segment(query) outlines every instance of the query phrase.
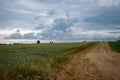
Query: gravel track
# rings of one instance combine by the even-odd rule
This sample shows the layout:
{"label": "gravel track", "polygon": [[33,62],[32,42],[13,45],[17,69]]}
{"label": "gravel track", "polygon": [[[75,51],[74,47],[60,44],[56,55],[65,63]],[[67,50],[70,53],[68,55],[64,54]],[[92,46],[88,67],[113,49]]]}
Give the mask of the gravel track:
{"label": "gravel track", "polygon": [[78,53],[71,57],[69,61],[62,65],[62,66],[59,72],[56,74],[57,76],[55,80],[120,80],[120,54],[119,54],[111,49],[109,46],[107,42],[102,42],[90,47]]}

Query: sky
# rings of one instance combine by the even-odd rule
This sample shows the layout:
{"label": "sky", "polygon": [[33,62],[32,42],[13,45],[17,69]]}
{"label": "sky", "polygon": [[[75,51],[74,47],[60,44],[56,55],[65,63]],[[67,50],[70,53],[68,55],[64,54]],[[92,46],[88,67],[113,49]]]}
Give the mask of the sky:
{"label": "sky", "polygon": [[41,40],[42,42],[53,41],[72,41],[91,40],[119,40],[120,38],[120,0],[0,0],[0,43],[7,43],[22,42],[33,42],[36,40]]}

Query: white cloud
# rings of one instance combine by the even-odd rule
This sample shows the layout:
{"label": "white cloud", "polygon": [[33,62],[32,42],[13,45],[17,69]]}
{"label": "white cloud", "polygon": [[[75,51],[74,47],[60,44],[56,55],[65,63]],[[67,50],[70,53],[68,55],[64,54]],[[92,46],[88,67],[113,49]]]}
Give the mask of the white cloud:
{"label": "white cloud", "polygon": [[[20,30],[20,35],[22,35],[22,38],[37,38],[43,39],[69,40],[94,39],[109,39],[107,40],[114,39],[118,39],[120,38],[119,31],[114,29],[120,29],[120,15],[119,17],[120,11],[120,0],[66,0],[62,1],[58,0],[13,0],[13,2],[12,2],[8,0],[1,0],[0,3],[0,12],[1,10],[0,17],[0,29],[1,29],[0,33],[2,36],[3,39],[6,35],[10,35],[15,34],[16,29],[17,30]],[[98,36],[99,34],[99,38]]]}
{"label": "white cloud", "polygon": [[99,5],[104,6],[119,6],[120,4],[120,0],[99,0]]}

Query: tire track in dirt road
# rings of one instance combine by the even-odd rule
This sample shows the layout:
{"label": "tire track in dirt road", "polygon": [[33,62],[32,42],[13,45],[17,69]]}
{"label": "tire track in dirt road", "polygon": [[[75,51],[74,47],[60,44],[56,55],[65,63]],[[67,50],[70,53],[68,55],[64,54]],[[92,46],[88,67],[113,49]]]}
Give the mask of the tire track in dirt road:
{"label": "tire track in dirt road", "polygon": [[98,67],[98,69],[102,75],[104,79],[113,80],[120,80],[120,55],[119,55],[115,52],[111,50],[107,43],[101,43],[100,45],[93,49],[90,53],[86,55],[88,59]]}
{"label": "tire track in dirt road", "polygon": [[91,47],[76,54],[72,57],[70,59],[67,63],[68,64],[64,64],[61,69],[57,74],[57,79],[55,80],[120,80],[120,54],[119,54],[116,52],[112,51],[108,44],[109,43],[103,42],[99,43],[98,44]]}

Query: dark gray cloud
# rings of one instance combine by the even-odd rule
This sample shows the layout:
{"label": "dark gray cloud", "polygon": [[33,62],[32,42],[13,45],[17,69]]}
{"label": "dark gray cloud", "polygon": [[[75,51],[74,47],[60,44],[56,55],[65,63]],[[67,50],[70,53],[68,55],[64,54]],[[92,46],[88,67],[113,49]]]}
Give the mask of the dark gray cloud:
{"label": "dark gray cloud", "polygon": [[17,30],[17,31],[10,35],[11,36],[6,37],[6,39],[37,39],[37,37],[34,32],[24,33],[26,34],[21,34],[19,30]]}
{"label": "dark gray cloud", "polygon": [[[20,29],[25,31],[25,33],[20,32],[16,32],[12,34],[9,34],[9,32],[5,32],[10,35],[7,39],[43,39],[52,40],[50,39],[57,40],[81,40],[86,39],[91,40],[106,39],[110,40],[115,39],[119,39],[120,37],[119,29],[120,27],[120,1],[118,0],[66,0],[62,1],[58,0],[12,0],[0,0],[0,29],[2,35],[5,36],[4,34],[4,30],[8,29],[12,31],[13,29],[18,30],[20,27]],[[28,29],[32,31],[30,32],[26,32],[29,30]],[[34,30],[37,32],[32,32]],[[2,32],[3,29],[3,33]]]}
{"label": "dark gray cloud", "polygon": [[58,19],[54,19],[53,26],[53,28],[51,29],[56,30],[62,31],[61,30],[65,32],[66,30],[67,29],[72,26],[74,25],[72,24],[76,24],[74,23],[78,22],[79,19],[77,18],[70,19],[60,18],[56,18]]}
{"label": "dark gray cloud", "polygon": [[55,14],[57,12],[54,10],[50,10],[47,14],[51,16]]}
{"label": "dark gray cloud", "polygon": [[[87,17],[83,20],[86,22],[93,22],[99,25],[120,25],[120,14],[119,16],[120,12],[120,7],[119,7],[111,6],[113,7],[109,7],[105,8],[106,7],[101,8],[96,16],[88,17]],[[104,9],[103,10],[103,8],[104,8]]]}
{"label": "dark gray cloud", "polygon": [[44,29],[45,26],[46,28],[46,25],[40,24],[36,27],[34,28],[37,30]]}
{"label": "dark gray cloud", "polygon": [[30,33],[28,33],[23,35],[23,38],[26,39],[37,39],[37,37],[36,37],[34,32]]}
{"label": "dark gray cloud", "polygon": [[68,19],[60,17],[61,18],[58,18],[54,19],[52,26],[51,24],[52,28],[45,30],[41,33],[41,35],[43,39],[54,39],[61,40],[67,38],[65,37],[70,37],[71,33],[71,32],[70,28],[77,22],[80,20],[78,18]]}
{"label": "dark gray cloud", "polygon": [[52,3],[55,4],[53,3],[58,3],[62,1],[58,0],[49,0],[51,1],[47,0],[36,0],[37,2],[41,2],[50,4]]}
{"label": "dark gray cloud", "polygon": [[5,38],[8,39],[23,39],[23,35],[18,31],[20,30],[17,31],[9,36]]}

